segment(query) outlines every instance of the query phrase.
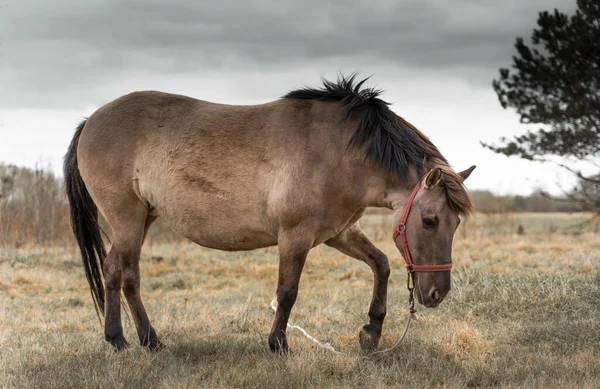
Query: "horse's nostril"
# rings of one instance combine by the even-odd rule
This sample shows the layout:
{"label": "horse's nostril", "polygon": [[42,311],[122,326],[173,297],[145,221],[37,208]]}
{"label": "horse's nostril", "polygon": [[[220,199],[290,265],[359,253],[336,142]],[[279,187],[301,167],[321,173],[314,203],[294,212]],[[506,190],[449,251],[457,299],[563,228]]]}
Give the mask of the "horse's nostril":
{"label": "horse's nostril", "polygon": [[441,294],[440,293],[438,289],[435,289],[432,294],[432,297],[433,301],[438,302],[442,300]]}

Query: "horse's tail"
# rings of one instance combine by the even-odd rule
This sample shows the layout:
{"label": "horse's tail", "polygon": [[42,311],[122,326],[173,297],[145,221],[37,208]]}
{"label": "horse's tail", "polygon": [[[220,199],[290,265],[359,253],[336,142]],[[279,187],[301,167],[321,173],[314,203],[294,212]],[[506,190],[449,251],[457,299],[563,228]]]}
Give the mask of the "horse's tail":
{"label": "horse's tail", "polygon": [[104,308],[103,262],[106,256],[106,252],[101,235],[102,231],[98,221],[98,210],[81,177],[78,166],[77,149],[81,133],[87,120],[83,120],[77,128],[64,160],[64,175],[66,192],[70,207],[71,225],[80,250],[86,275],[90,288],[96,311],[99,316],[103,315]]}

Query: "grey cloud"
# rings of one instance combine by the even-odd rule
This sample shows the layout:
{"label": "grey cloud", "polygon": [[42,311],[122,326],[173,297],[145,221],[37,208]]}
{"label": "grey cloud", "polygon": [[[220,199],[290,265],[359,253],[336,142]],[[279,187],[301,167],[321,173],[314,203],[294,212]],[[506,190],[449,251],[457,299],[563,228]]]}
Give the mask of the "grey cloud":
{"label": "grey cloud", "polygon": [[538,11],[555,7],[568,11],[574,9],[574,1],[565,0],[505,1],[488,0],[426,1],[329,1],[309,0],[293,2],[275,1],[200,1],[196,0],[146,1],[137,0],[117,1],[18,0],[8,2],[0,11],[0,81],[4,91],[0,96],[0,106],[38,105],[51,99],[58,106],[73,99],[69,90],[86,88],[92,93],[100,85],[120,82],[124,74],[141,71],[163,75],[211,71],[234,72],[252,66],[266,72],[287,67],[310,67],[314,61],[338,58],[340,67],[352,67],[352,58],[367,58],[374,66],[383,63],[412,68],[432,69],[458,75],[477,85],[489,85],[498,67],[509,65],[515,36],[529,36]]}

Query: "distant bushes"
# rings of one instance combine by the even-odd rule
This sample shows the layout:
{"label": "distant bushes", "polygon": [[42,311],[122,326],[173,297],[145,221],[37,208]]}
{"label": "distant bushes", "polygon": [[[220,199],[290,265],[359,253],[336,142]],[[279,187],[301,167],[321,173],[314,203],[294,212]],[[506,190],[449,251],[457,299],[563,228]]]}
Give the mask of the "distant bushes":
{"label": "distant bushes", "polygon": [[7,244],[21,245],[28,243],[70,242],[72,238],[69,217],[68,205],[63,191],[62,182],[55,177],[53,173],[40,168],[33,169],[17,167],[13,165],[0,165],[0,243]]}
{"label": "distant bushes", "polygon": [[490,213],[499,212],[569,212],[592,211],[594,209],[588,209],[584,203],[564,198],[552,199],[547,195],[539,191],[535,192],[528,196],[498,196],[487,190],[475,190],[470,192],[473,201],[478,212],[486,212]]}

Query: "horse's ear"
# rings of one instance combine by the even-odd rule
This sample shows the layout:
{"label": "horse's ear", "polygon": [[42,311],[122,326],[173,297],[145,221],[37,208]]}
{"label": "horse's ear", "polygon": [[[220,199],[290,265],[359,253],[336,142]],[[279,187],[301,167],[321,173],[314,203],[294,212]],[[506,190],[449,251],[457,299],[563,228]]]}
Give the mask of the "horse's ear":
{"label": "horse's ear", "polygon": [[424,180],[424,186],[426,189],[430,189],[439,184],[441,180],[442,174],[442,169],[440,168],[433,168],[427,175]]}
{"label": "horse's ear", "polygon": [[463,181],[467,179],[470,175],[472,172],[476,167],[477,166],[473,165],[471,167],[463,171],[458,173],[458,175],[460,175],[462,177]]}

